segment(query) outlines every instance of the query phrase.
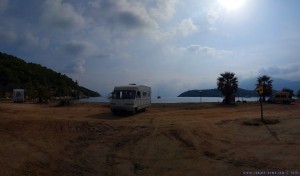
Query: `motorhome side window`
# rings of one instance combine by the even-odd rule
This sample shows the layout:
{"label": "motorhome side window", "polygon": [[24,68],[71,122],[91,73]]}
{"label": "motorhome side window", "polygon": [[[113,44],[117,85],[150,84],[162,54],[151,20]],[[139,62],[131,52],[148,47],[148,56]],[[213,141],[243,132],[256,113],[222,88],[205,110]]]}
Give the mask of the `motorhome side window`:
{"label": "motorhome side window", "polygon": [[113,99],[135,99],[135,91],[133,90],[115,90],[113,95]]}
{"label": "motorhome side window", "polygon": [[137,91],[137,97],[135,98],[140,98],[141,96],[141,95],[140,91]]}
{"label": "motorhome side window", "polygon": [[143,97],[146,97],[147,96],[147,92],[143,92]]}

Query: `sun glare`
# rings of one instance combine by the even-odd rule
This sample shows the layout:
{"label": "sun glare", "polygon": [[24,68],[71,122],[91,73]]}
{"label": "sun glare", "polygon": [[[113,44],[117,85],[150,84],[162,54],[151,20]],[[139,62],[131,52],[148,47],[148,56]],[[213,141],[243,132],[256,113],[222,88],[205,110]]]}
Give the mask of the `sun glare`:
{"label": "sun glare", "polygon": [[221,6],[230,11],[233,10],[235,10],[241,8],[245,2],[245,0],[220,0],[218,1]]}

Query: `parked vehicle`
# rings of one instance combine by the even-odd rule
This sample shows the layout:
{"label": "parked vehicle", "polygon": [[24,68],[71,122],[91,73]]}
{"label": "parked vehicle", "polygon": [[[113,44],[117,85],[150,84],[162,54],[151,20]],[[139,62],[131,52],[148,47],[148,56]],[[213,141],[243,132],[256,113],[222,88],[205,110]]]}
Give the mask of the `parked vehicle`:
{"label": "parked vehicle", "polygon": [[22,102],[22,104],[25,100],[24,97],[24,89],[13,89],[13,100],[15,103],[18,102]]}
{"label": "parked vehicle", "polygon": [[114,114],[119,111],[125,111],[132,112],[133,114],[137,112],[138,111],[145,111],[147,107],[151,106],[151,88],[147,86],[131,84],[132,85],[124,86],[116,86],[112,94],[111,105],[111,110],[113,114]]}
{"label": "parked vehicle", "polygon": [[274,94],[269,98],[269,100],[268,101],[272,103],[278,103],[289,104],[293,101],[292,97],[289,92],[278,92]]}

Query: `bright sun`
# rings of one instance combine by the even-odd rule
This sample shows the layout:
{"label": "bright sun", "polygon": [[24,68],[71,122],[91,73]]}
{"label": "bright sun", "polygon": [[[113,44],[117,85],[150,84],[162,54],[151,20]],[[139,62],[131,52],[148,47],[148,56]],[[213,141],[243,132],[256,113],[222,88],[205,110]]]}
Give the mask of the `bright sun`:
{"label": "bright sun", "polygon": [[240,9],[238,8],[242,7],[245,2],[245,0],[218,0],[219,4],[223,6],[225,8],[230,11],[233,10]]}

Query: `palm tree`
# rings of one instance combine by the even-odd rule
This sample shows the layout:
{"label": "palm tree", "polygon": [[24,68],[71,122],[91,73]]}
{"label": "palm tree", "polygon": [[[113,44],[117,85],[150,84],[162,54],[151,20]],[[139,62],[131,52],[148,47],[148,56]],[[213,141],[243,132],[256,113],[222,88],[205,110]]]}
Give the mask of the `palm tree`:
{"label": "palm tree", "polygon": [[263,93],[262,95],[264,103],[266,101],[265,98],[266,96],[270,96],[272,93],[272,86],[273,88],[272,84],[273,80],[270,79],[272,78],[268,77],[270,76],[264,75],[257,78],[257,85],[256,83],[257,89],[259,85],[262,85],[263,87]]}
{"label": "palm tree", "polygon": [[235,78],[235,74],[231,72],[225,72],[220,74],[222,76],[217,78],[217,82],[218,90],[222,92],[222,93],[225,97],[223,101],[225,104],[229,104],[233,101],[231,100],[235,101],[235,95],[233,95],[237,92],[238,88],[238,81],[236,76]]}

